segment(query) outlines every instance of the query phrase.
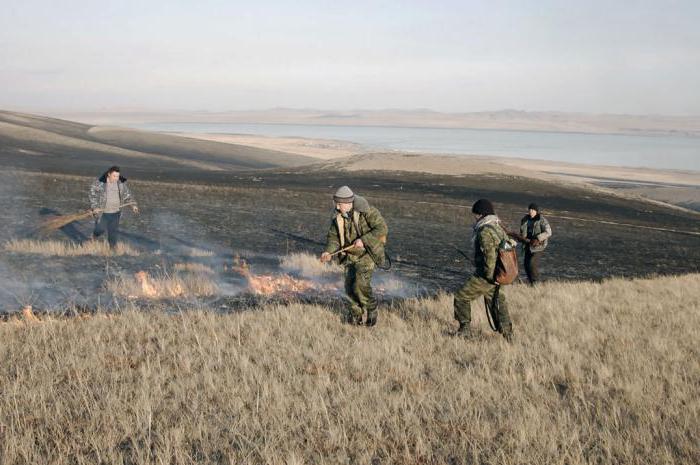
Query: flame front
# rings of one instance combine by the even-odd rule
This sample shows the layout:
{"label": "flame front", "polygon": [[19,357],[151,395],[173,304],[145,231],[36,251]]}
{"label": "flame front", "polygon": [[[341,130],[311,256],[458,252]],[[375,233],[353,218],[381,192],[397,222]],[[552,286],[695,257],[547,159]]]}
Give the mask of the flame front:
{"label": "flame front", "polygon": [[169,283],[153,282],[147,272],[143,271],[138,271],[134,276],[139,288],[140,293],[145,297],[151,298],[170,297],[177,297],[182,296],[185,292],[181,284],[177,281]]}
{"label": "flame front", "polygon": [[30,305],[26,305],[22,310],[22,315],[25,322],[29,322],[33,323],[40,322],[39,318],[35,315],[33,311],[33,307]]}
{"label": "flame front", "polygon": [[267,295],[267,296],[279,294],[288,295],[309,293],[313,291],[323,291],[328,292],[336,290],[335,286],[327,284],[320,284],[310,280],[297,278],[291,276],[287,274],[271,275],[256,275],[251,272],[245,260],[235,259],[232,270],[239,273],[246,278],[249,290],[257,295]]}
{"label": "flame front", "polygon": [[136,282],[140,285],[140,289],[143,295],[147,297],[153,298],[158,297],[159,294],[156,289],[150,281],[148,274],[144,271],[138,271],[135,275]]}

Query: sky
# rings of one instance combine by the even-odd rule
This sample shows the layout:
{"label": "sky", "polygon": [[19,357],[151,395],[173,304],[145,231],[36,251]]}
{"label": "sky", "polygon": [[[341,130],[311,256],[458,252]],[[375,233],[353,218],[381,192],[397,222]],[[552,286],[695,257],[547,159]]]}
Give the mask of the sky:
{"label": "sky", "polygon": [[447,112],[491,111],[505,109],[602,113],[700,115],[700,1],[677,1],[447,1],[233,1],[123,0],[116,2],[41,0],[3,0],[0,18],[0,109],[44,111],[83,111],[128,109],[220,111],[277,108],[359,109],[424,108]]}

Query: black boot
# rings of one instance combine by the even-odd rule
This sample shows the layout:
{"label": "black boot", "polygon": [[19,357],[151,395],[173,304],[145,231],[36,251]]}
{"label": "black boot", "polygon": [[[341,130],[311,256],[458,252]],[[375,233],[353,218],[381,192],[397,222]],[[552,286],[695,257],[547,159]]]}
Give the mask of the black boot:
{"label": "black boot", "polygon": [[376,325],[377,321],[377,315],[375,312],[374,314],[368,315],[366,323],[365,323],[367,327],[372,327]]}
{"label": "black boot", "polygon": [[470,324],[460,323],[460,325],[456,333],[455,334],[456,337],[460,337],[466,339],[471,339],[473,338],[473,334],[471,330]]}

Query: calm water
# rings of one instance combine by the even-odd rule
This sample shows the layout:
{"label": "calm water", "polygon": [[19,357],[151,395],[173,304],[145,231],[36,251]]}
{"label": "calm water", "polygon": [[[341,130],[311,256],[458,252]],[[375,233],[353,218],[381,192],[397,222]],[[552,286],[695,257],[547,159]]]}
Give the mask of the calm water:
{"label": "calm water", "polygon": [[342,140],[358,143],[370,149],[451,154],[464,154],[502,156],[578,163],[688,170],[700,170],[700,138],[676,136],[639,136],[492,130],[377,127],[313,125],[214,123],[149,123],[136,126],[141,129],[157,131],[207,133],[249,134],[271,136],[291,136]]}

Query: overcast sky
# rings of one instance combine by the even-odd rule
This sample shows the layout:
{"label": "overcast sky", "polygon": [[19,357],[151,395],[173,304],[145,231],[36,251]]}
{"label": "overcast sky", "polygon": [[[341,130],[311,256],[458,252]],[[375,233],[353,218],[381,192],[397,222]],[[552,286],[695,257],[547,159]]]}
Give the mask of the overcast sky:
{"label": "overcast sky", "polygon": [[512,109],[619,113],[700,115],[700,1],[440,1],[229,1],[125,0],[116,1],[4,0],[0,17],[0,109],[50,110],[141,109],[237,110],[282,107],[336,109],[426,108],[452,112]]}

